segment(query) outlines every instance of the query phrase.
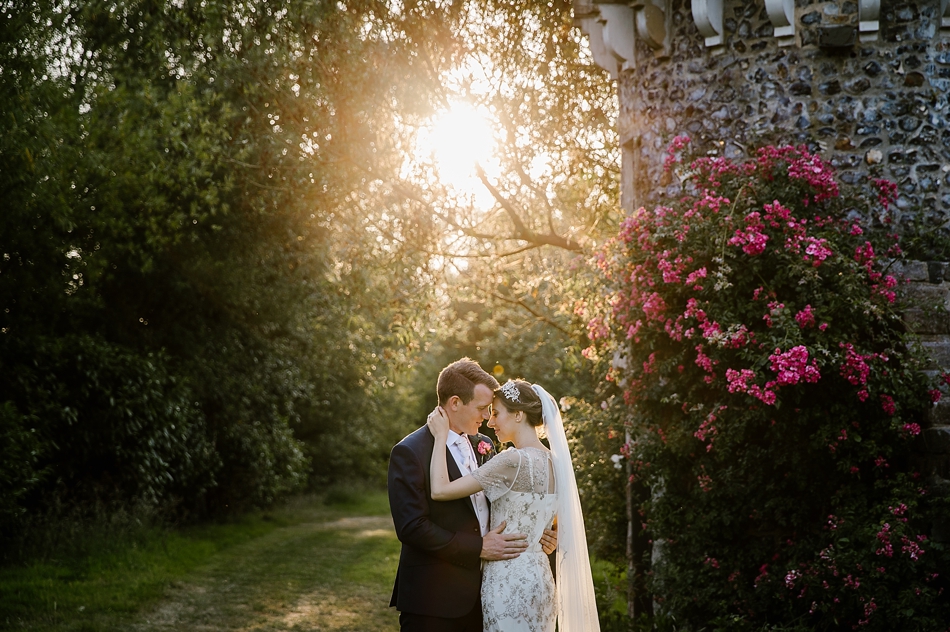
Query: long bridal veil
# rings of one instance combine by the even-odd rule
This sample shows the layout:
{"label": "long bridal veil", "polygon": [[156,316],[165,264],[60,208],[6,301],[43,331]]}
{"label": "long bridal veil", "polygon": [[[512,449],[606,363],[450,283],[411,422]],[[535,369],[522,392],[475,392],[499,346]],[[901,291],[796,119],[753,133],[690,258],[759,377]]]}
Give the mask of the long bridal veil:
{"label": "long bridal veil", "polygon": [[583,516],[571,457],[559,408],[553,397],[535,383],[532,387],[541,399],[543,420],[551,450],[558,499],[557,504],[558,546],[556,556],[558,631],[563,632],[600,632]]}

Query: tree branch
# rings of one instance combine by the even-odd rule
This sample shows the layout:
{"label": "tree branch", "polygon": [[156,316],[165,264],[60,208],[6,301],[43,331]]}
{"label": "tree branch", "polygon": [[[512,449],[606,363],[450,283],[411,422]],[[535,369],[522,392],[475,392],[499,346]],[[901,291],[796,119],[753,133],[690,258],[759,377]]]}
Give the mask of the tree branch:
{"label": "tree branch", "polygon": [[537,319],[547,324],[568,336],[573,337],[573,334],[548,317],[538,312],[522,301],[505,297],[499,294],[492,292],[490,295],[494,298],[520,307],[529,313]]}
{"label": "tree branch", "polygon": [[531,234],[524,224],[518,212],[507,198],[504,197],[500,192],[488,179],[483,169],[480,165],[476,164],[476,172],[479,179],[492,195],[499,204],[506,212],[514,225],[517,238],[528,241],[527,236]]}
{"label": "tree branch", "polygon": [[463,232],[466,236],[482,240],[492,240],[496,238],[494,235],[480,232],[474,229],[460,224],[446,214],[433,207],[430,203],[416,195],[412,190],[397,182],[391,182],[390,184],[395,192],[404,197],[423,206],[433,215],[437,217],[446,224],[454,228]]}
{"label": "tree branch", "polygon": [[581,246],[570,239],[566,239],[553,232],[546,234],[539,234],[529,230],[524,224],[518,211],[514,206],[488,179],[484,171],[480,165],[476,165],[476,171],[479,179],[492,195],[501,207],[505,210],[515,227],[515,232],[512,238],[518,240],[525,241],[537,245],[549,245],[575,252],[581,252]]}

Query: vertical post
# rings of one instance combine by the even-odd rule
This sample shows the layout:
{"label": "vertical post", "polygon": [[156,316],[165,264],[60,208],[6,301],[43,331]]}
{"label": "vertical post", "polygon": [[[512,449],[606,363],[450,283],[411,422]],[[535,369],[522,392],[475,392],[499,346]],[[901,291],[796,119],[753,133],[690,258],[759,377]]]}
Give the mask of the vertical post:
{"label": "vertical post", "polygon": [[[652,595],[648,593],[646,578],[651,562],[645,561],[653,558],[652,552],[653,546],[650,541],[649,536],[641,527],[640,515],[638,509],[638,502],[650,492],[642,483],[633,480],[633,464],[627,459],[626,509],[627,525],[626,553],[627,561],[627,611],[631,631],[639,619],[652,619],[654,608]],[[625,432],[625,440],[628,445],[633,442],[629,426]]]}
{"label": "vertical post", "polygon": [[[629,458],[626,461],[626,472],[627,476],[626,487],[626,506],[627,528],[626,554],[627,560],[627,616],[633,621],[638,614],[636,606],[637,600],[637,565],[635,559],[635,544],[636,531],[634,527],[634,519],[635,515],[633,493],[633,466]],[[625,431],[625,441],[628,446],[632,439],[628,427]]]}

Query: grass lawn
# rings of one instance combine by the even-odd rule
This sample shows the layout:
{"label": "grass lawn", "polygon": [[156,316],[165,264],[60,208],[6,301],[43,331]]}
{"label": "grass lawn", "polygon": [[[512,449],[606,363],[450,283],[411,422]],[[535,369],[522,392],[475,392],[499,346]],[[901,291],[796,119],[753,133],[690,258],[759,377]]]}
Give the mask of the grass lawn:
{"label": "grass lawn", "polygon": [[387,606],[400,548],[391,525],[384,491],[343,497],[330,504],[315,498],[299,498],[276,510],[248,515],[232,522],[198,526],[175,531],[151,530],[128,542],[86,555],[0,568],[0,629],[49,631],[176,630],[294,630],[385,631],[398,629],[396,613]]}

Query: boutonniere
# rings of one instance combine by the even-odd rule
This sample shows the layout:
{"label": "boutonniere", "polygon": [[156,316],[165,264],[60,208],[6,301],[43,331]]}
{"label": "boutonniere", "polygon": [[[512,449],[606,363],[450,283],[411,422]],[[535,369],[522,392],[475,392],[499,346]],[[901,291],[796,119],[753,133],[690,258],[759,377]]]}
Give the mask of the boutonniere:
{"label": "boutonniere", "polygon": [[484,457],[491,453],[493,449],[492,444],[488,441],[480,441],[477,448],[478,453]]}

